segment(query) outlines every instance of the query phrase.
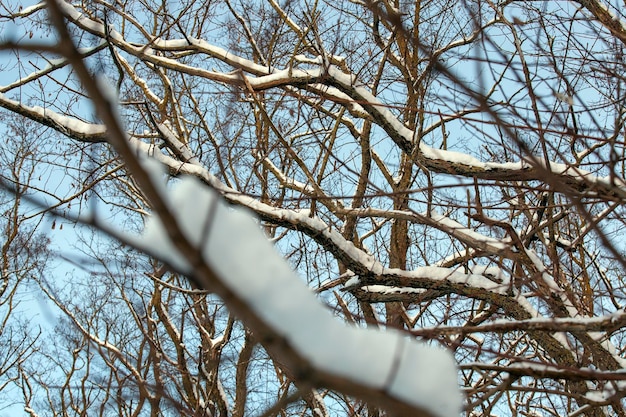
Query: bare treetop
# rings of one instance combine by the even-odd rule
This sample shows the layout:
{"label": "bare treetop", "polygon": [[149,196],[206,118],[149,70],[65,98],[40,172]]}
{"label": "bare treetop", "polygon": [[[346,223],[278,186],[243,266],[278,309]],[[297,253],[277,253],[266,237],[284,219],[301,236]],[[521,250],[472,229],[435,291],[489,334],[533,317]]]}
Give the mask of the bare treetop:
{"label": "bare treetop", "polygon": [[[395,396],[383,374],[376,389],[317,365],[325,347],[342,348],[332,339],[299,346],[298,326],[279,326],[310,317],[297,295],[271,291],[258,305],[228,288],[230,268],[219,273],[200,242],[211,240],[211,212],[191,223],[188,204],[202,207],[202,196],[214,196],[259,218],[258,226],[295,272],[331,311],[338,329],[363,328],[363,336],[386,330],[454,354],[466,415],[624,415],[624,277],[626,262],[622,240],[626,191],[624,86],[626,17],[618,1],[541,2],[439,1],[274,1],[251,5],[243,1],[50,1],[28,7],[0,0],[2,65],[0,119],[6,139],[0,148],[4,242],[0,307],[3,339],[18,355],[0,362],[0,386],[32,416],[71,410],[76,414],[165,415],[414,415],[410,399]],[[48,330],[55,350],[48,349],[16,304],[31,288],[48,300],[58,330]],[[375,343],[345,344],[346,365],[376,351],[381,363],[403,364],[400,353],[386,353]],[[283,321],[267,320],[256,310],[274,296],[291,306]],[[73,249],[59,251],[59,224],[74,225]],[[181,201],[169,198],[188,183],[184,176],[195,176],[197,188]],[[167,171],[156,181],[144,167],[144,160],[157,160]],[[150,217],[164,227],[156,236],[143,231]],[[261,259],[243,269],[268,277]],[[226,231],[211,256],[227,247]]]}

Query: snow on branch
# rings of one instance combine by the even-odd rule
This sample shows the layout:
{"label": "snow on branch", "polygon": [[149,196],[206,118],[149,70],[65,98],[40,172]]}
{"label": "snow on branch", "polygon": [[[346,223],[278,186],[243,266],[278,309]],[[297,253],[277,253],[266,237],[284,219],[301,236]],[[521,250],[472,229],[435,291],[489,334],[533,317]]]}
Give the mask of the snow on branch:
{"label": "snow on branch", "polygon": [[[569,164],[547,163],[540,159],[529,157],[517,162],[498,163],[481,161],[466,153],[432,148],[421,141],[415,153],[414,133],[396,118],[386,104],[382,102],[363,85],[353,73],[344,73],[344,69],[322,60],[318,68],[298,69],[294,68],[276,69],[261,65],[200,39],[191,38],[167,40],[159,38],[150,39],[147,45],[127,42],[120,33],[112,29],[107,30],[102,23],[91,19],[66,2],[59,2],[64,14],[76,25],[100,37],[107,39],[117,47],[140,59],[162,67],[203,78],[232,85],[243,85],[241,71],[254,75],[246,77],[249,84],[256,90],[275,88],[291,89],[295,87],[314,91],[322,97],[336,102],[346,107],[353,115],[374,120],[389,136],[400,149],[416,158],[420,164],[432,171],[475,178],[501,180],[524,180],[543,179],[548,175],[553,176],[562,185],[569,187],[574,191],[584,192],[591,196],[606,196],[613,199],[626,199],[626,180],[614,177],[600,177]],[[232,66],[235,70],[228,73],[212,71],[197,66],[187,65],[174,58],[159,56],[158,51],[187,52],[204,54]]]}
{"label": "snow on branch", "polygon": [[421,141],[415,153],[414,132],[402,124],[389,108],[360,83],[355,75],[345,73],[339,68],[329,65],[326,70],[327,82],[346,94],[359,103],[377,124],[381,126],[398,147],[410,155],[415,155],[420,164],[435,172],[486,179],[505,180],[523,180],[542,179],[549,175],[559,179],[561,185],[566,185],[577,191],[587,192],[591,195],[616,197],[622,199],[626,199],[626,180],[612,176],[600,177],[572,165],[552,162],[547,163],[537,158],[529,157],[517,162],[498,163],[494,162],[483,162],[466,153],[433,148]]}
{"label": "snow on branch", "polygon": [[[275,333],[272,337],[280,339],[302,359],[301,367],[321,379],[322,386],[336,379],[352,382],[367,389],[385,393],[395,400],[409,404],[424,415],[443,416],[456,416],[460,410],[461,400],[457,385],[456,369],[451,355],[442,350],[422,345],[393,330],[385,332],[346,326],[336,320],[292,270],[287,263],[275,250],[251,216],[239,209],[233,211],[223,203],[218,194],[208,189],[195,178],[186,177],[170,192],[164,192],[162,197],[174,215],[183,236],[200,252],[201,262],[206,262],[235,297],[247,304],[254,315]],[[140,245],[180,271],[189,274],[198,269],[189,262],[190,256],[178,252],[156,213],[148,223]],[[154,178],[160,177],[160,170],[152,168]]]}
{"label": "snow on branch", "polygon": [[0,93],[0,106],[11,111],[26,117],[43,125],[48,126],[74,139],[86,142],[102,142],[106,141],[106,129],[104,125],[90,123],[84,122],[76,118],[62,115],[52,110],[37,106],[31,107],[14,100],[7,98],[4,94]]}
{"label": "snow on branch", "polygon": [[[159,125],[159,130],[170,143],[177,144],[177,148],[191,162],[185,163],[162,153],[157,146],[151,145],[132,137],[127,138],[134,155],[153,158],[167,166],[170,173],[175,175],[186,174],[198,177],[225,197],[230,203],[249,208],[262,218],[275,224],[302,230],[323,246],[331,248],[335,255],[361,276],[385,276],[387,280],[404,282],[404,286],[425,286],[445,285],[450,290],[461,293],[478,290],[486,291],[483,296],[488,298],[494,295],[503,295],[508,291],[508,285],[495,284],[487,279],[478,279],[479,275],[469,275],[447,268],[440,268],[439,272],[433,274],[433,267],[411,271],[390,270],[348,241],[337,231],[330,229],[327,224],[318,218],[311,218],[308,213],[278,208],[262,203],[225,185],[194,160],[192,156],[165,125]],[[38,107],[30,107],[9,99],[0,94],[0,105],[46,125],[50,126],[74,139],[93,142],[106,141],[106,128],[99,124],[91,124]],[[455,222],[442,216],[436,215],[430,217],[411,214],[411,220],[434,225],[462,241],[471,242],[486,250],[496,253],[506,249],[506,245],[466,228]],[[357,215],[369,216],[374,213],[356,211]]]}

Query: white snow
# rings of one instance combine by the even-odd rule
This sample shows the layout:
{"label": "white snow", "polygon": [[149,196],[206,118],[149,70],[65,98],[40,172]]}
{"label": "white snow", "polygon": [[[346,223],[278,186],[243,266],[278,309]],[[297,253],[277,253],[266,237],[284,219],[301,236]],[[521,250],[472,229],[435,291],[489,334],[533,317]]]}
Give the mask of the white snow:
{"label": "white snow", "polygon": [[105,33],[104,25],[93,20],[85,16],[75,8],[65,1],[61,1],[57,3],[58,7],[62,10],[64,14],[68,16],[73,20],[79,23],[84,27],[89,30],[93,32],[100,33]]}
{"label": "white snow", "polygon": [[31,107],[14,100],[8,99],[5,94],[0,93],[0,106],[5,107],[10,109],[18,107],[21,114],[36,120],[47,119],[53,122],[60,127],[72,131],[76,134],[87,136],[94,135],[103,135],[106,131],[105,125],[87,123],[75,118],[61,115],[53,111],[37,106]]}
{"label": "white snow", "polygon": [[612,395],[606,395],[609,394],[605,391],[590,391],[586,393],[585,394],[585,398],[592,402],[602,403],[606,401]]}
{"label": "white snow", "polygon": [[301,54],[298,54],[293,57],[295,61],[299,61],[298,62],[311,64],[320,65],[323,63],[322,57],[318,55],[318,56],[311,58]]}
{"label": "white snow", "polygon": [[[260,160],[276,177],[279,181],[283,187],[291,188],[297,190],[310,194],[315,194],[316,190],[311,184],[306,184],[292,178],[287,177],[268,157],[260,159]],[[259,156],[255,154],[255,158]]]}
{"label": "white snow", "polygon": [[571,318],[576,317],[580,315],[578,309],[573,304],[565,292],[555,281],[547,271],[545,266],[537,254],[531,249],[526,248],[525,252],[528,257],[536,268],[540,275],[544,284],[549,288],[553,295],[555,295],[559,297]]}
{"label": "white snow", "polygon": [[380,102],[377,97],[370,93],[367,88],[358,84],[357,77],[351,74],[346,74],[340,69],[331,65],[327,70],[328,75],[330,76],[341,85],[346,88],[353,89],[359,100],[374,106],[379,114],[384,118],[385,122],[392,126],[394,130],[408,141],[413,141],[413,136],[414,132],[409,129],[400,122],[392,113],[387,106]]}
{"label": "white snow", "polygon": [[[188,273],[192,271],[184,257],[178,251],[167,235],[166,229],[158,218],[154,216],[148,219],[143,235],[143,239],[139,243],[140,247],[144,247],[151,255],[156,257],[167,263],[177,270],[183,273]],[[164,178],[165,172],[162,165],[152,159],[144,159],[142,163],[147,172],[150,174],[153,184],[158,187],[161,195],[166,195],[167,191],[164,182]],[[195,206],[190,203],[189,207],[181,207],[185,209]],[[186,214],[181,211],[178,216]],[[169,203],[171,209],[174,203]]]}
{"label": "white snow", "polygon": [[[248,212],[226,206],[218,195],[194,178],[186,177],[171,190],[161,186],[162,193],[187,239],[201,249],[204,260],[214,269],[221,280],[279,335],[283,337],[316,369],[345,378],[375,389],[386,390],[389,395],[442,417],[459,415],[462,400],[458,387],[456,367],[452,355],[445,351],[423,345],[394,330],[383,331],[346,326],[334,318],[271,245],[257,223]],[[192,270],[185,257],[178,254],[156,215],[148,222],[142,244],[182,272]],[[148,168],[154,180],[161,181],[162,171],[149,163]]]}
{"label": "white snow", "polygon": [[356,275],[353,276],[345,282],[344,287],[344,288],[348,288],[353,286],[357,286],[358,285],[360,281],[360,277]]}
{"label": "white snow", "polygon": [[499,282],[504,282],[508,283],[510,281],[508,276],[504,272],[501,268],[493,265],[488,266],[486,265],[472,265],[471,270],[472,274],[484,275],[488,278],[491,278]]}
{"label": "white snow", "polygon": [[[407,294],[412,293],[419,294],[425,292],[426,290],[421,288],[403,287],[394,287],[383,285],[367,285],[360,288],[363,290],[371,293],[390,294]],[[345,286],[348,287],[348,281]]]}
{"label": "white snow", "polygon": [[420,149],[423,155],[428,159],[441,160],[469,166],[480,167],[483,169],[487,169],[487,165],[476,158],[470,155],[464,153],[433,148],[426,145],[422,142],[420,142]]}
{"label": "white snow", "polygon": [[498,239],[486,236],[472,229],[466,227],[448,217],[434,211],[430,214],[433,220],[439,223],[449,231],[451,235],[460,238],[470,239],[478,247],[490,246],[496,250],[506,251],[511,248],[511,239],[509,238]]}
{"label": "white snow", "polygon": [[45,2],[40,2],[25,8],[19,12],[18,13],[19,16],[27,16],[37,11],[45,8],[46,7]]}
{"label": "white snow", "polygon": [[435,348],[412,342],[411,340],[405,339],[400,357],[397,374],[388,388],[390,392],[394,392],[400,399],[409,402],[418,394],[426,399],[427,409],[436,415],[444,416],[449,415],[458,415],[462,399],[459,392],[449,389],[442,389],[442,387],[453,387],[457,385],[456,367],[452,361],[448,359],[446,352]]}

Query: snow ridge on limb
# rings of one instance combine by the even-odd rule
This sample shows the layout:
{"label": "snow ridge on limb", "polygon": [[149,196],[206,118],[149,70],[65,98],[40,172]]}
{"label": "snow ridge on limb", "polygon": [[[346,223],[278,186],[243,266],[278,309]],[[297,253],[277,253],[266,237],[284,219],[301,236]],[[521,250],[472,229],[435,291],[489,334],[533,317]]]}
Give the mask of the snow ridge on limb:
{"label": "snow ridge on limb", "polygon": [[[406,336],[398,332],[382,333],[370,329],[343,328],[321,305],[274,250],[257,226],[248,215],[230,210],[219,200],[217,195],[192,178],[185,178],[172,197],[166,192],[161,172],[141,164],[135,151],[145,144],[154,155],[163,155],[152,146],[131,139],[121,125],[110,88],[93,78],[76,52],[59,6],[55,1],[49,1],[50,20],[58,30],[63,47],[61,51],[69,60],[90,97],[108,133],[107,139],[124,160],[129,171],[134,175],[155,212],[140,247],[188,275],[197,286],[215,292],[255,333],[261,342],[308,388],[323,386],[376,403],[398,415],[432,416],[443,417],[458,415],[461,403],[453,357],[448,353],[429,349],[404,340]],[[339,341],[343,342],[334,349],[328,348]],[[241,255],[246,254],[255,259],[247,259]],[[169,136],[166,129],[161,133]]]}
{"label": "snow ridge on limb", "polygon": [[[364,329],[342,325],[329,313],[291,269],[285,260],[278,254],[249,214],[240,210],[231,210],[222,202],[220,196],[192,177],[185,177],[171,192],[163,193],[162,198],[174,213],[182,234],[200,253],[201,259],[214,269],[218,277],[233,295],[250,307],[252,313],[272,331],[271,340],[264,340],[264,334],[259,335],[262,342],[271,345],[279,342],[283,350],[293,349],[291,364],[296,375],[306,372],[302,377],[305,384],[328,386],[352,383],[374,393],[383,402],[386,395],[413,408],[416,415],[445,417],[458,415],[461,405],[461,397],[457,384],[456,368],[452,356],[445,351],[420,344],[393,330],[382,332],[368,328]],[[158,254],[163,260],[185,273],[192,273],[197,268],[189,263],[189,256],[179,253],[170,239],[157,215],[148,222],[141,245],[149,252]],[[158,169],[152,178],[160,176]]]}
{"label": "snow ridge on limb", "polygon": [[574,0],[588,11],[607,29],[624,43],[626,45],[626,23],[608,9],[606,5],[596,0]]}
{"label": "snow ridge on limb", "polygon": [[[233,85],[242,85],[240,70],[253,75],[246,78],[254,90],[263,90],[271,88],[301,88],[314,91],[322,97],[345,106],[350,111],[360,114],[364,112],[384,130],[399,148],[416,159],[420,164],[434,172],[484,179],[503,180],[524,180],[543,179],[547,175],[553,176],[562,185],[570,187],[573,191],[613,199],[626,199],[626,183],[622,178],[601,177],[573,166],[544,161],[534,158],[528,158],[515,162],[501,163],[483,162],[466,153],[437,149],[420,142],[418,150],[414,150],[414,132],[402,124],[385,105],[362,84],[354,74],[347,74],[339,67],[322,59],[319,68],[312,67],[305,70],[292,68],[276,69],[261,65],[199,39],[191,38],[167,40],[152,38],[144,45],[128,42],[115,30],[106,31],[102,23],[90,19],[66,2],[59,2],[65,14],[73,23],[99,37],[105,38],[126,52],[156,65],[200,77]],[[188,51],[206,55],[232,66],[236,70],[228,73],[212,71],[202,68],[184,64],[177,60],[156,54],[154,50],[171,51]],[[336,57],[331,57],[330,62],[336,61]],[[583,2],[589,5],[596,2]],[[316,58],[308,61],[314,62]]]}
{"label": "snow ridge on limb", "polygon": [[[271,207],[227,187],[200,166],[189,164],[182,164],[159,152],[157,147],[133,139],[137,153],[151,156],[167,164],[172,173],[189,173],[201,179],[222,194],[229,202],[252,209],[261,217],[268,221],[302,231],[330,250],[347,265],[362,277],[354,277],[349,284],[355,288],[368,287],[375,283],[382,284],[387,287],[410,288],[428,288],[489,301],[502,307],[509,316],[517,320],[528,320],[542,317],[538,312],[522,294],[506,282],[500,283],[494,282],[480,274],[467,274],[457,269],[438,267],[424,267],[411,271],[386,268],[372,257],[345,240],[338,232],[330,229],[326,223],[315,217],[311,218],[308,213]],[[530,330],[529,334],[534,338],[554,357],[559,358],[560,365],[570,367],[575,365],[575,356],[564,334],[560,333],[551,334],[541,331]],[[164,253],[173,253],[168,248]],[[605,356],[605,352],[598,352]]]}
{"label": "snow ridge on limb", "polygon": [[[327,224],[317,218],[312,218],[306,213],[276,208],[262,203],[255,199],[244,195],[225,185],[194,161],[194,157],[165,125],[158,125],[160,132],[179,152],[182,158],[189,160],[189,163],[184,163],[162,153],[156,146],[143,142],[136,138],[128,137],[129,144],[135,154],[154,158],[165,165],[172,174],[189,174],[199,178],[218,191],[231,203],[249,208],[262,218],[271,222],[292,228],[296,225],[305,230],[322,245],[331,246],[333,251],[356,272],[363,276],[392,275],[400,274],[403,280],[415,279],[414,287],[423,284],[423,280],[433,280],[432,269],[422,271],[419,269],[415,271],[388,270],[372,257],[345,240],[337,231],[330,230]],[[51,110],[35,107],[30,107],[9,99],[0,94],[0,105],[6,107],[43,124],[50,126],[73,139],[91,142],[99,142],[106,141],[106,130],[104,125],[86,123],[71,117],[61,115]],[[491,239],[476,233],[469,235],[469,231],[451,220],[447,223],[443,221],[443,216],[436,216],[431,222],[441,224],[443,228],[462,240],[465,238],[475,240],[480,237],[488,245],[494,246],[493,251],[501,248],[491,243]],[[452,281],[465,287],[475,282],[483,282],[487,285],[478,287],[500,294],[506,292],[503,286],[495,288],[492,283],[467,279],[467,275],[459,273],[450,274],[451,270],[447,268],[441,268],[441,273],[436,273],[436,277],[460,277]],[[427,221],[423,216],[418,216],[422,221]]]}
{"label": "snow ridge on limb", "polygon": [[[359,284],[363,286],[383,284],[389,287],[414,288],[435,288],[442,291],[466,295],[493,302],[506,307],[507,311],[520,319],[527,319],[533,316],[526,311],[527,304],[518,293],[513,300],[508,293],[509,285],[495,283],[478,274],[466,274],[457,270],[443,267],[425,267],[410,271],[386,268],[372,257],[345,240],[338,231],[331,230],[326,223],[316,217],[312,218],[306,213],[272,207],[226,186],[203,167],[193,162],[193,154],[183,146],[166,126],[159,124],[159,131],[176,147],[182,158],[191,162],[184,163],[160,152],[158,147],[141,141],[132,137],[127,138],[134,154],[154,158],[167,166],[171,175],[188,174],[198,177],[221,194],[231,203],[249,208],[266,221],[292,229],[296,227],[310,236],[323,246],[327,247],[351,269],[361,277]],[[104,125],[86,123],[70,117],[60,115],[51,110],[27,106],[0,95],[0,105],[13,108],[18,112],[32,119],[52,127],[76,140],[97,142],[106,140]],[[491,249],[497,252],[502,249],[498,244],[494,245],[489,238],[465,228],[451,220],[435,214],[428,223],[439,224],[441,229],[462,241],[469,239],[475,244],[478,239],[486,245],[483,249]]]}
{"label": "snow ridge on limb", "polygon": [[[184,163],[160,152],[157,146],[151,145],[132,137],[127,138],[135,155],[149,156],[158,160],[167,166],[171,175],[188,174],[198,177],[221,194],[231,203],[249,208],[264,220],[293,229],[296,227],[336,254],[337,257],[360,276],[359,286],[363,287],[383,284],[388,287],[407,288],[428,288],[465,295],[489,301],[505,307],[507,312],[518,319],[526,320],[534,316],[528,310],[529,304],[520,294],[516,294],[512,299],[508,293],[510,286],[496,283],[478,274],[466,274],[455,269],[430,267],[407,271],[385,268],[372,257],[345,240],[338,231],[331,230],[326,223],[318,218],[311,218],[308,213],[276,208],[244,195],[225,185],[201,166],[196,164],[190,151],[183,146],[166,126],[159,125],[160,133],[176,148],[183,160],[189,160],[189,163]],[[51,110],[38,107],[29,107],[0,95],[0,105],[53,128],[73,139],[88,142],[106,141],[106,131],[103,125],[86,123],[74,118],[63,116]],[[471,240],[474,245],[480,240],[486,250],[497,252],[503,249],[489,238],[465,228],[449,219],[432,213],[428,224],[439,224],[439,229],[448,233],[461,241]],[[570,349],[563,343],[551,344],[560,349]],[[419,216],[413,215],[412,221],[417,221]],[[546,339],[545,335],[538,335],[539,339]],[[367,211],[359,214],[367,216]],[[428,219],[422,218],[422,223]]]}
{"label": "snow ridge on limb", "polygon": [[[308,216],[294,211],[285,211],[273,212],[266,207],[258,206],[266,211],[256,210],[271,219],[278,220],[277,224],[289,224],[293,228],[302,226],[307,227],[306,233],[323,244],[330,242],[340,254],[344,254],[352,260],[352,264],[361,267],[357,272],[363,273],[366,280],[377,274],[386,285],[404,287],[413,285],[431,288],[434,284],[439,289],[455,292],[462,295],[467,294],[476,298],[493,296],[494,292],[486,291],[476,283],[484,281],[469,282],[463,275],[455,275],[466,281],[449,282],[450,270],[436,270],[437,273],[420,275],[415,273],[400,271],[379,269],[380,264],[375,261],[371,263],[372,268],[363,268],[362,255],[364,251],[354,252],[352,247],[340,243],[320,219],[308,220]],[[503,177],[501,172],[494,172],[504,167],[513,175],[519,175],[523,166],[514,164],[485,164],[464,154],[432,150],[420,144],[418,155],[427,156],[429,149],[441,166],[434,165],[434,169],[459,175],[465,175],[483,178],[494,173],[501,179],[507,179],[513,177]],[[346,87],[348,94],[353,100],[363,102],[371,114],[376,115],[376,111],[383,109],[380,113],[388,123],[382,125],[393,139],[392,132],[405,132],[401,135],[411,147],[413,139],[411,131],[405,128],[384,104],[380,103],[373,95],[368,99],[363,92],[368,92],[366,87],[358,84],[356,77],[349,76],[331,66],[329,71],[337,70],[336,78],[349,79],[351,90]],[[295,73],[283,70],[264,77],[250,78],[248,83],[254,88],[268,88],[274,86],[298,86],[300,82],[333,82],[326,79],[329,74],[322,74],[317,68],[307,72],[296,72],[297,79],[290,78]],[[522,302],[502,295],[499,305],[507,306],[506,311],[515,318],[528,318],[528,310],[523,308]],[[587,186],[594,194],[600,189],[589,185],[595,177],[591,175],[588,176],[582,172],[575,172],[574,181]],[[548,163],[552,175],[573,176],[567,167],[561,172],[555,164]],[[231,80],[235,83],[242,82],[242,73],[229,74],[218,73],[226,81]],[[560,351],[551,356],[561,358],[564,350],[568,360],[573,354],[562,344],[551,349]],[[178,61],[162,57],[167,60],[168,65],[182,65]],[[549,336],[535,335],[537,339],[552,342]],[[169,46],[177,48],[187,47],[182,43],[173,43]],[[530,171],[539,167],[538,163],[529,165]],[[380,118],[372,117],[380,125]],[[197,72],[196,76],[203,76],[203,72]],[[175,161],[175,165],[181,166],[180,162]],[[606,183],[611,186],[614,182],[610,181]],[[145,54],[150,52],[142,48]],[[184,72],[187,68],[179,67]],[[232,200],[236,200],[238,192]],[[152,57],[157,62],[157,56]],[[434,272],[421,270],[420,272]],[[240,61],[237,65],[243,65]],[[448,171],[450,167],[455,169]],[[110,37],[115,40],[115,36]]]}
{"label": "snow ridge on limb", "polygon": [[552,162],[548,164],[535,158],[530,158],[515,162],[498,163],[492,162],[483,162],[472,156],[464,153],[433,148],[420,141],[418,149],[414,149],[414,132],[402,124],[385,105],[364,86],[359,84],[356,75],[346,74],[338,68],[331,65],[327,67],[326,75],[330,84],[359,102],[377,124],[381,126],[398,147],[408,154],[413,155],[422,165],[435,172],[483,179],[506,180],[528,180],[544,178],[546,174],[552,175],[566,185],[577,191],[623,199],[626,198],[626,181],[620,178],[600,177],[589,172],[570,165],[560,164]]}
{"label": "snow ridge on limb", "polygon": [[37,106],[31,107],[10,99],[0,92],[0,106],[6,109],[26,117],[41,124],[52,128],[60,132],[73,139],[85,142],[102,142],[106,141],[106,129],[104,125],[90,123],[84,122],[76,118],[62,115],[52,110]]}

